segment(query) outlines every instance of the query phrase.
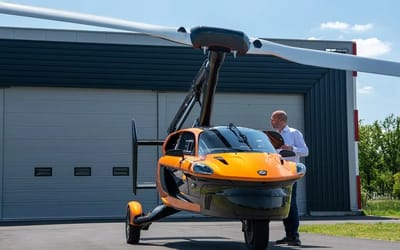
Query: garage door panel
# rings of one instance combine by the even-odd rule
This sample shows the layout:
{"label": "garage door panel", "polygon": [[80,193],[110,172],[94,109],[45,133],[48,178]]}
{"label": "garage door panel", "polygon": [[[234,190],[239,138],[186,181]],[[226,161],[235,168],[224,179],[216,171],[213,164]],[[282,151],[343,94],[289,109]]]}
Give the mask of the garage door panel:
{"label": "garage door panel", "polygon": [[[19,176],[27,173],[32,174],[35,167],[45,167],[64,168],[73,170],[74,167],[93,167],[92,174],[96,174],[95,168],[100,168],[104,171],[107,171],[108,175],[112,174],[112,167],[124,167],[126,166],[130,168],[131,164],[131,152],[121,152],[117,149],[122,147],[127,145],[123,144],[109,144],[106,148],[99,147],[95,144],[83,144],[78,145],[65,143],[62,145],[55,143],[54,146],[50,145],[44,145],[41,143],[24,143],[26,144],[11,145],[6,153],[14,150],[21,153],[14,153],[13,157],[10,152],[5,158],[8,167],[4,169],[6,175],[11,176],[15,175]],[[154,159],[154,153],[149,152],[148,155],[152,155]],[[97,143],[101,145],[104,142],[98,141]]]}
{"label": "garage door panel", "polygon": [[155,184],[156,178],[156,174],[158,158],[158,152],[157,154],[154,147],[139,147],[138,152],[138,173],[137,171],[138,177],[138,183],[151,183]]}
{"label": "garage door panel", "polygon": [[[155,190],[141,190],[140,194],[136,197],[129,195],[122,197],[118,197],[112,200],[91,200],[84,197],[80,199],[72,200],[67,199],[58,201],[56,205],[53,199],[46,199],[42,197],[39,197],[31,202],[23,202],[20,200],[15,200],[7,201],[4,206],[4,211],[7,215],[8,220],[16,218],[20,219],[29,218],[38,218],[38,214],[37,211],[41,211],[40,218],[43,219],[55,219],[62,218],[66,219],[71,218],[71,219],[80,218],[111,218],[120,217],[126,213],[126,201],[134,198],[139,200],[144,204],[144,208],[146,211],[155,206],[156,200],[155,201],[156,194]],[[17,207],[21,207],[25,209],[14,209]],[[39,202],[36,200],[42,200]]]}
{"label": "garage door panel", "polygon": [[[80,202],[80,200],[85,201],[98,201],[107,200],[111,201],[115,199],[117,200],[124,197],[131,196],[127,190],[128,188],[132,186],[131,178],[118,178],[118,184],[115,183],[115,179],[108,178],[77,177],[74,179],[71,178],[64,181],[50,180],[45,179],[50,177],[40,177],[34,181],[25,177],[26,182],[23,186],[20,179],[14,179],[10,178],[9,183],[17,185],[18,183],[18,188],[5,192],[7,201],[12,202],[22,201],[23,202],[47,201],[57,195],[61,195],[63,197],[62,201]],[[31,194],[29,196],[25,195],[27,191]],[[99,192],[103,194],[100,196],[95,194]],[[68,189],[64,188],[68,185]],[[49,187],[53,187],[50,190]]]}
{"label": "garage door panel", "polygon": [[[175,92],[169,93],[159,93],[159,123],[160,131],[159,131],[161,138],[165,138],[167,135],[167,130],[171,122],[175,116],[177,111],[182,103],[187,94],[182,92],[179,93]],[[195,121],[198,117],[200,108],[198,103],[196,103],[193,108],[182,127],[191,127]]]}
{"label": "garage door panel", "polygon": [[[142,200],[144,206],[153,207],[157,202],[156,190],[143,190],[135,197],[132,192],[131,118],[139,120],[140,133],[143,137],[150,138],[157,134],[157,118],[156,93],[149,91],[44,88],[8,88],[5,94],[5,151],[4,163],[5,186],[3,212],[4,218],[39,218],[92,217],[124,217],[126,202],[132,199]],[[157,156],[157,149],[148,149],[139,160],[155,168],[154,160]],[[36,167],[52,167],[52,176],[40,177],[33,175]],[[90,167],[90,176],[74,176],[74,167]],[[129,176],[113,176],[113,167],[129,167]],[[141,170],[143,176],[153,176],[154,171],[147,169]],[[23,209],[24,204],[32,207],[28,213]]]}
{"label": "garage door panel", "polygon": [[218,94],[215,99],[215,108],[213,112],[212,121],[213,124],[227,124],[231,121],[236,125],[255,128],[258,129],[272,129],[270,122],[270,114],[277,109],[282,109],[287,111],[289,117],[290,125],[299,129],[303,128],[303,97],[300,95],[286,95],[248,94],[244,95],[232,94]]}

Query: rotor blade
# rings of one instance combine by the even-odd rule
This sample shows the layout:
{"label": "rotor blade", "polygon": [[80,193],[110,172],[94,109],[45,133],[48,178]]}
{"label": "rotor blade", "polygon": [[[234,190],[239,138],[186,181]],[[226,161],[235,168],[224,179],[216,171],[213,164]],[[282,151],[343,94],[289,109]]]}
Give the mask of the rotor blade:
{"label": "rotor blade", "polygon": [[115,29],[139,33],[163,39],[181,44],[192,46],[190,36],[183,27],[177,28],[167,27],[147,24],[111,18],[92,15],[58,10],[38,7],[23,5],[0,2],[0,13],[37,18],[81,24]]}
{"label": "rotor blade", "polygon": [[400,76],[400,63],[398,62],[388,61],[363,57],[347,54],[317,50],[294,47],[279,44],[261,39],[250,38],[251,42],[251,46],[247,54],[270,55],[276,56],[290,61],[305,65],[353,71],[357,71],[371,73],[395,76]]}

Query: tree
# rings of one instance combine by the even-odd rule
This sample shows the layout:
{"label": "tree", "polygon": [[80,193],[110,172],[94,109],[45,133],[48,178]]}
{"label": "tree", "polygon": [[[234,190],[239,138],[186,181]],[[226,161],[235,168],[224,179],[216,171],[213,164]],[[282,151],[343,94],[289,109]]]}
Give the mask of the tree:
{"label": "tree", "polygon": [[395,118],[393,114],[385,119],[381,124],[383,132],[382,149],[383,153],[384,163],[387,164],[390,170],[393,174],[399,172],[400,172],[400,117]]}
{"label": "tree", "polygon": [[369,194],[376,192],[380,194],[384,194],[395,193],[396,179],[394,175],[400,172],[400,117],[396,117],[392,114],[386,118],[383,122],[376,121],[372,124],[363,125],[360,120],[359,162],[360,175],[362,180],[362,189]]}
{"label": "tree", "polygon": [[397,172],[394,176],[393,194],[394,197],[398,199],[400,199],[400,172]]}
{"label": "tree", "polygon": [[378,190],[377,184],[378,174],[383,162],[383,159],[379,145],[379,141],[382,136],[380,127],[377,121],[371,125],[364,125],[360,124],[359,156],[359,166],[363,189],[369,194],[373,192],[377,192]]}

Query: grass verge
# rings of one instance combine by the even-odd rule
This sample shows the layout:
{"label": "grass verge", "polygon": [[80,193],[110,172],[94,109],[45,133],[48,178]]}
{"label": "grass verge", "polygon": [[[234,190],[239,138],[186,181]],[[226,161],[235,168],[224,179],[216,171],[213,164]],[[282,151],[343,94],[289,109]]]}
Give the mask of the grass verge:
{"label": "grass verge", "polygon": [[400,218],[400,200],[368,200],[365,205],[363,210],[366,215],[375,216],[382,216],[394,218]]}
{"label": "grass verge", "polygon": [[[400,241],[400,223],[380,222],[376,223],[348,223],[326,224],[301,225],[300,232],[313,233],[327,235],[340,236],[369,239],[395,241]],[[400,219],[400,200],[369,200],[364,204],[364,208],[363,210],[366,215],[373,216],[380,216]]]}
{"label": "grass verge", "polygon": [[378,223],[367,223],[363,224],[355,223],[346,223],[330,224],[308,225],[301,225],[300,232],[313,233],[326,235],[341,236],[359,238],[379,240],[400,241],[400,223],[384,223],[380,222]]}

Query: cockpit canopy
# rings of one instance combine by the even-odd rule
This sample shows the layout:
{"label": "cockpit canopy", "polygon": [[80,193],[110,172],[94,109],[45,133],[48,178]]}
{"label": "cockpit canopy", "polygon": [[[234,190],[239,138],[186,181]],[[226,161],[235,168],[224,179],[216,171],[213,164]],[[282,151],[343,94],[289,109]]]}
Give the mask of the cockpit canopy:
{"label": "cockpit canopy", "polygon": [[164,152],[169,152],[172,150],[180,150],[185,155],[204,155],[216,153],[243,152],[257,152],[276,153],[276,151],[265,133],[259,130],[241,127],[237,127],[230,123],[228,126],[221,126],[202,128],[184,129],[170,135],[165,144]]}
{"label": "cockpit canopy", "polygon": [[277,153],[269,140],[268,136],[261,131],[253,129],[233,126],[229,126],[222,126],[210,128],[205,130],[201,133],[199,137],[199,141],[198,154],[201,155],[213,153],[230,152],[258,152]]}

